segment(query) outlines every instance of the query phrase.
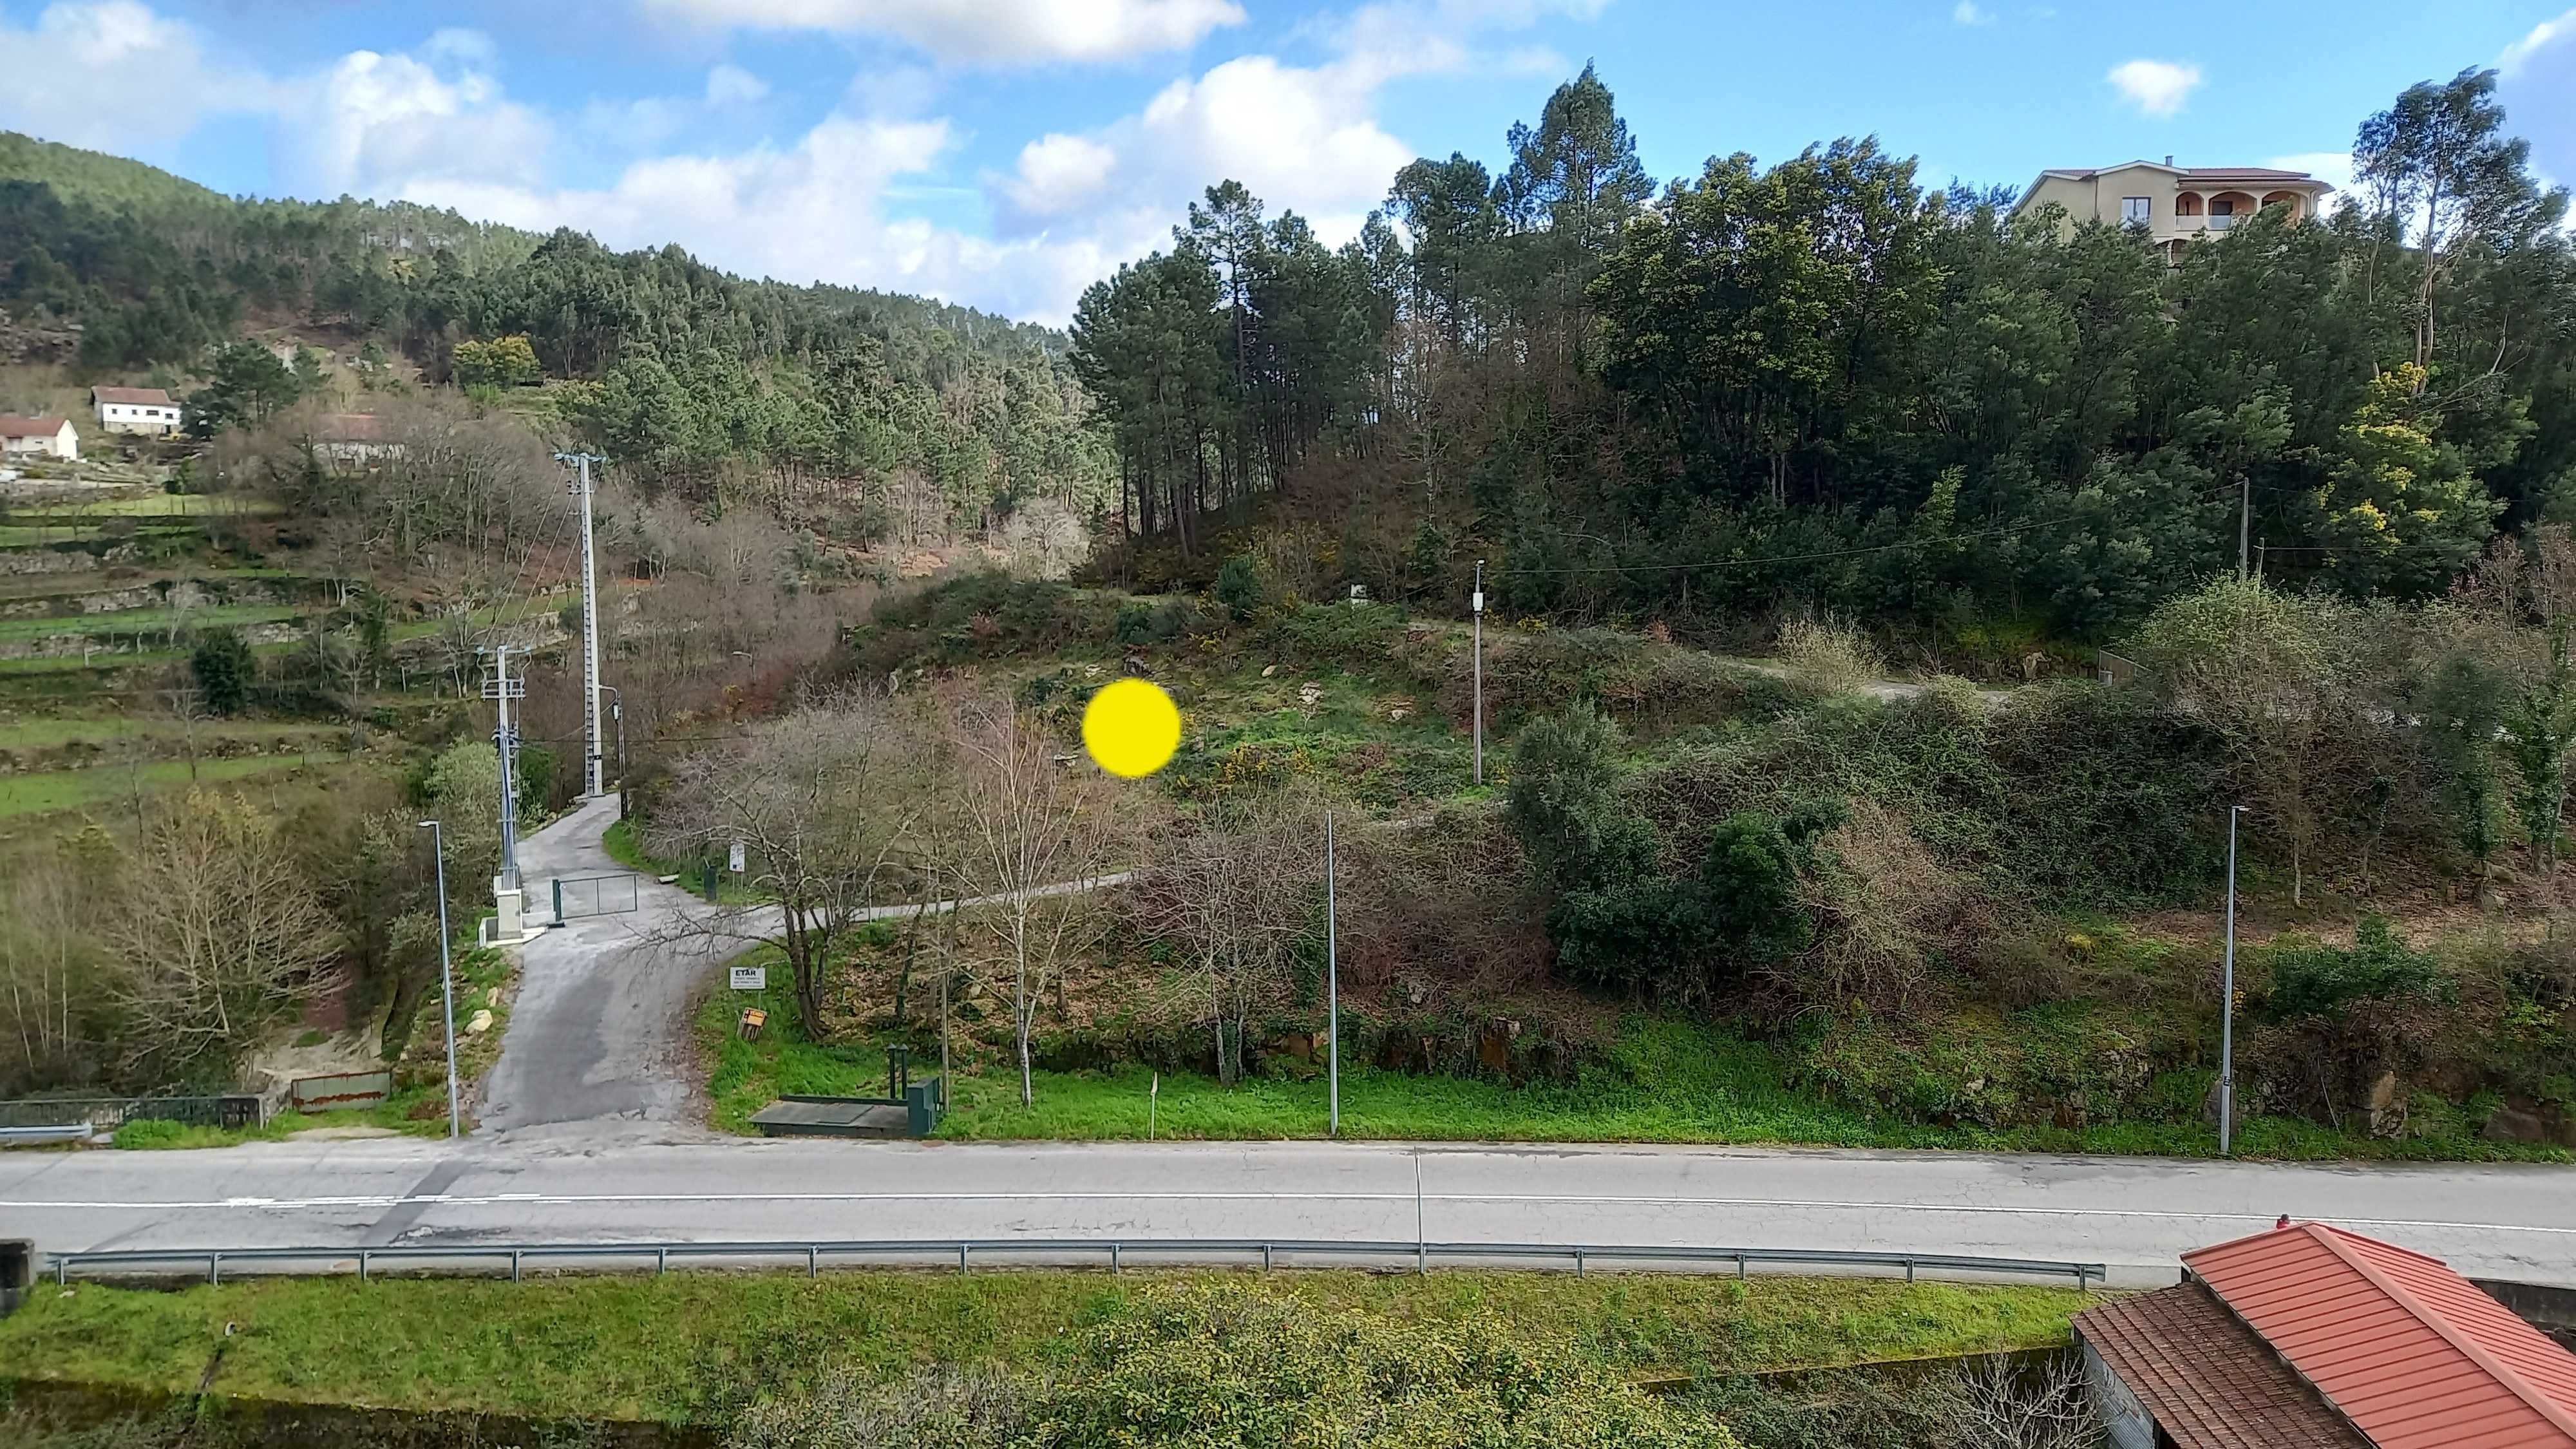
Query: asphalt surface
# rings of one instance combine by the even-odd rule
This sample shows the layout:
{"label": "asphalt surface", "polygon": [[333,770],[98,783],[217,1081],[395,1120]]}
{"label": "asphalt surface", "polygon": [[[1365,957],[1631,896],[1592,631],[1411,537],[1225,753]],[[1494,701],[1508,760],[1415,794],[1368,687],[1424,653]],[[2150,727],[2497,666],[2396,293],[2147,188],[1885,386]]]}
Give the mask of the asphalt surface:
{"label": "asphalt surface", "polygon": [[[567,885],[572,911],[596,891],[621,906],[631,879],[634,907],[538,930],[521,950],[521,984],[498,1061],[484,1086],[477,1135],[591,1144],[704,1138],[690,1029],[693,1004],[702,990],[717,989],[717,967],[781,931],[781,914],[774,906],[719,907],[648,875],[630,875],[606,853],[601,838],[618,817],[618,797],[612,794],[581,806],[521,841],[519,854],[530,924],[553,921],[553,881],[614,877],[603,886]],[[1129,878],[1122,871],[1090,880],[1049,884],[1032,893],[1050,895],[1115,886]],[[916,913],[915,905],[899,903],[864,910],[861,919],[904,919]],[[953,908],[954,902],[938,902],[934,914]]]}
{"label": "asphalt surface", "polygon": [[2314,1166],[1955,1154],[1692,1148],[1429,1146],[1312,1143],[1008,1145],[745,1141],[583,1143],[504,1137],[454,1144],[410,1139],[256,1144],[214,1152],[24,1152],[0,1157],[0,1236],[30,1236],[50,1248],[1100,1236],[1411,1240],[1419,1228],[1432,1241],[1688,1245],[1938,1252],[2108,1263],[2114,1284],[2169,1283],[2181,1251],[2267,1228],[2279,1213],[2331,1221],[2440,1256],[2467,1274],[2576,1285],[2576,1170],[2535,1166]]}
{"label": "asphalt surface", "polygon": [[[521,950],[521,980],[500,1056],[484,1086],[478,1132],[507,1135],[544,1130],[598,1141],[691,1134],[694,1111],[689,1032],[690,1005],[712,977],[716,963],[747,948],[747,941],[674,933],[674,923],[713,911],[687,893],[640,874],[633,877],[637,910],[574,919],[568,926],[540,931]],[[552,919],[552,880],[626,875],[605,851],[601,836],[618,817],[618,796],[591,801],[521,841],[519,854],[531,920]],[[569,891],[577,902],[587,888],[575,886]]]}

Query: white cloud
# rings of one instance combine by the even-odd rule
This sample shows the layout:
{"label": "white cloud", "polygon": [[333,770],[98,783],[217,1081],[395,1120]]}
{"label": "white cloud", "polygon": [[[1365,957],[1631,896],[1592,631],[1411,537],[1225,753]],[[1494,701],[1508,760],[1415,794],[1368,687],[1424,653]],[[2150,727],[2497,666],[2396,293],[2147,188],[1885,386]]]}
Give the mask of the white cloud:
{"label": "white cloud", "polygon": [[17,30],[0,19],[0,56],[6,56],[7,80],[0,84],[0,125],[75,145],[110,149],[129,148],[182,135],[211,114],[267,110],[276,102],[275,84],[256,68],[218,58],[195,28],[162,16],[135,0],[60,0],[40,11],[31,30]]}
{"label": "white cloud", "polygon": [[2541,22],[2505,50],[2497,61],[2497,68],[2506,75],[2516,74],[2535,57],[2576,36],[2576,8]]}
{"label": "white cloud", "polygon": [[2132,59],[2113,68],[2106,77],[2127,101],[2148,117],[2169,118],[2181,112],[2192,91],[2202,83],[2202,70],[2195,64],[2148,59]]}
{"label": "white cloud", "polygon": [[1215,28],[1243,23],[1244,11],[1232,0],[642,0],[648,9],[673,20],[735,28],[771,30],[805,29],[890,35],[943,61],[994,65],[1111,60],[1190,46]]}
{"label": "white cloud", "polygon": [[[1085,285],[1168,239],[1190,200],[1221,178],[1241,179],[1277,213],[1294,208],[1330,243],[1350,236],[1413,151],[1378,121],[1381,89],[1402,77],[1430,74],[1497,76],[1565,64],[1545,49],[1484,43],[1544,16],[1589,16],[1607,0],[1379,0],[1282,37],[1325,52],[1316,64],[1245,54],[1172,79],[1132,113],[1098,128],[1039,135],[1003,174],[955,175],[958,132],[932,110],[958,61],[1081,60],[1186,44],[1242,15],[1232,0],[661,0],[639,0],[668,12],[756,25],[872,29],[912,41],[923,54],[894,54],[856,76],[831,115],[802,134],[753,144],[737,139],[768,113],[769,83],[735,64],[715,62],[689,91],[550,109],[508,95],[492,38],[475,30],[440,30],[408,51],[356,51],[302,73],[274,76],[222,56],[209,36],[132,0],[56,0],[27,31],[0,30],[17,82],[0,94],[0,123],[129,150],[137,137],[180,135],[210,113],[254,114],[271,125],[271,191],[401,197],[538,230],[573,225],[623,248],[679,243],[716,265],[742,272],[920,292],[1061,324]],[[922,200],[950,205],[982,199],[995,231],[983,236],[905,212]],[[553,167],[577,153],[606,183],[567,187]]]}
{"label": "white cloud", "polygon": [[1117,160],[1117,152],[1106,144],[1078,136],[1051,133],[1022,147],[1015,175],[1001,183],[1015,205],[1032,216],[1048,216],[1060,213],[1094,197],[1109,178]]}
{"label": "white cloud", "polygon": [[[2321,151],[2289,154],[2272,157],[2259,164],[2267,168],[2306,172],[2336,188],[2337,198],[2349,193],[2352,187],[2352,159],[2349,151]],[[2325,207],[2330,211],[2336,203],[2336,199],[2329,199]]]}
{"label": "white cloud", "polygon": [[2508,129],[2531,142],[2533,169],[2556,184],[2576,183],[2576,8],[2539,24],[2508,48],[2498,60],[2498,96],[2507,113]]}
{"label": "white cloud", "polygon": [[506,99],[488,67],[492,55],[487,41],[471,32],[441,32],[418,56],[351,51],[315,80],[296,87],[297,97],[284,105],[276,160],[288,189],[323,192],[381,192],[427,177],[530,182],[542,175],[552,127],[537,111]]}
{"label": "white cloud", "polygon": [[1953,10],[1952,17],[1955,23],[1962,26],[1980,26],[1994,23],[1996,16],[1994,12],[1983,8],[1972,0],[1959,0]]}
{"label": "white cloud", "polygon": [[572,225],[622,249],[677,243],[727,269],[801,283],[817,280],[939,295],[1046,321],[1063,322],[1080,288],[1118,259],[1093,241],[1000,243],[885,212],[881,201],[906,178],[933,172],[955,141],[946,121],[896,121],[834,116],[785,149],[763,146],[730,155],[665,157],[635,163],[603,189],[550,189],[491,182],[424,179],[401,189],[406,198],[532,229]]}
{"label": "white cloud", "polygon": [[720,63],[709,70],[705,87],[705,103],[712,108],[755,104],[769,95],[771,88],[767,82],[747,70],[729,63]]}

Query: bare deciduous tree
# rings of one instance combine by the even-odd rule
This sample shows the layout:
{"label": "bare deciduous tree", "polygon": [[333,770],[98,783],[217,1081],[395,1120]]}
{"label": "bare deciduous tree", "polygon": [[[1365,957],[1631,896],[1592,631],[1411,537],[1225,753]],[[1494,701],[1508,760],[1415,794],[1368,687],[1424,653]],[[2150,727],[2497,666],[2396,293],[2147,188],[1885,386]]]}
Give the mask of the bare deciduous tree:
{"label": "bare deciduous tree", "polygon": [[149,1067],[169,1075],[245,1043],[291,1005],[296,991],[333,954],[334,930],[271,816],[238,798],[194,790],[150,816],[119,864],[117,906],[104,914],[102,933],[114,959],[107,986],[123,1017],[118,1056],[129,1072]]}
{"label": "bare deciduous tree", "polygon": [[31,852],[11,861],[9,889],[0,900],[0,1035],[0,1095],[13,1095],[38,1083],[79,1075],[92,1044],[84,1039],[85,991],[96,978],[98,952],[86,928],[88,910],[81,884],[87,875],[69,846],[58,850]]}
{"label": "bare deciduous tree", "polygon": [[[801,1025],[811,1039],[823,1039],[823,981],[836,949],[873,903],[921,807],[907,777],[919,755],[910,736],[879,700],[853,697],[804,708],[753,733],[738,747],[695,755],[677,767],[650,834],[656,853],[683,858],[726,853],[737,840],[744,846],[747,884],[774,903],[782,918],[777,933],[790,963]],[[746,924],[758,909],[739,909],[693,920],[688,928],[699,933],[769,935]]]}
{"label": "bare deciduous tree", "polygon": [[2101,1441],[2100,1426],[2087,1401],[2081,1370],[2071,1358],[2040,1367],[2019,1367],[2006,1357],[1994,1356],[1932,1385],[1927,1406],[1948,1432],[1945,1442],[1967,1449],[2090,1449]]}
{"label": "bare deciduous tree", "polygon": [[1323,888],[1323,811],[1312,799],[1300,796],[1227,811],[1193,830],[1161,832],[1125,897],[1130,919],[1141,934],[1168,942],[1184,951],[1201,977],[1221,1082],[1237,1082],[1245,1066],[1245,1032],[1254,1009],[1284,990],[1298,944],[1319,929]]}
{"label": "bare deciduous tree", "polygon": [[1067,758],[1034,718],[1021,715],[1006,696],[967,694],[946,700],[940,712],[941,742],[948,764],[941,871],[960,898],[979,901],[966,920],[967,969],[1010,996],[1023,1104],[1033,1099],[1031,1043],[1037,1011],[1048,995],[1059,991],[1064,973],[1097,944],[1106,921],[1091,893],[1132,845],[1129,823],[1132,804],[1127,792],[1086,760]]}

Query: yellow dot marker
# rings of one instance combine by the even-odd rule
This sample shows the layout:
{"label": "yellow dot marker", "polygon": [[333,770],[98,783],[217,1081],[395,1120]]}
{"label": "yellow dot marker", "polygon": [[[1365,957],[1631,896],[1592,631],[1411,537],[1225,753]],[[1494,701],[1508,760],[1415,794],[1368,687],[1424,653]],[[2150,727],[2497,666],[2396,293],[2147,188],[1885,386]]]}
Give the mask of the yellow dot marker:
{"label": "yellow dot marker", "polygon": [[1090,755],[1106,773],[1137,779],[1154,773],[1170,761],[1180,741],[1181,721],[1176,704],[1163,688],[1147,680],[1121,679],[1098,690],[1087,704],[1083,720],[1083,740]]}

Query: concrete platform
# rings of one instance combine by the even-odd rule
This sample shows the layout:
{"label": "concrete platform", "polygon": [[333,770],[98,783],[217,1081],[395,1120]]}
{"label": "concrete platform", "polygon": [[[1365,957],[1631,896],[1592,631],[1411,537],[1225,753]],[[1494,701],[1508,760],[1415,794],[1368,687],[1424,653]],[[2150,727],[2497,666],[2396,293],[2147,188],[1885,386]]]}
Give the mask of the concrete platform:
{"label": "concrete platform", "polygon": [[909,1115],[905,1106],[881,1099],[788,1097],[772,1103],[750,1119],[764,1136],[819,1136],[880,1139],[896,1139],[908,1136]]}

